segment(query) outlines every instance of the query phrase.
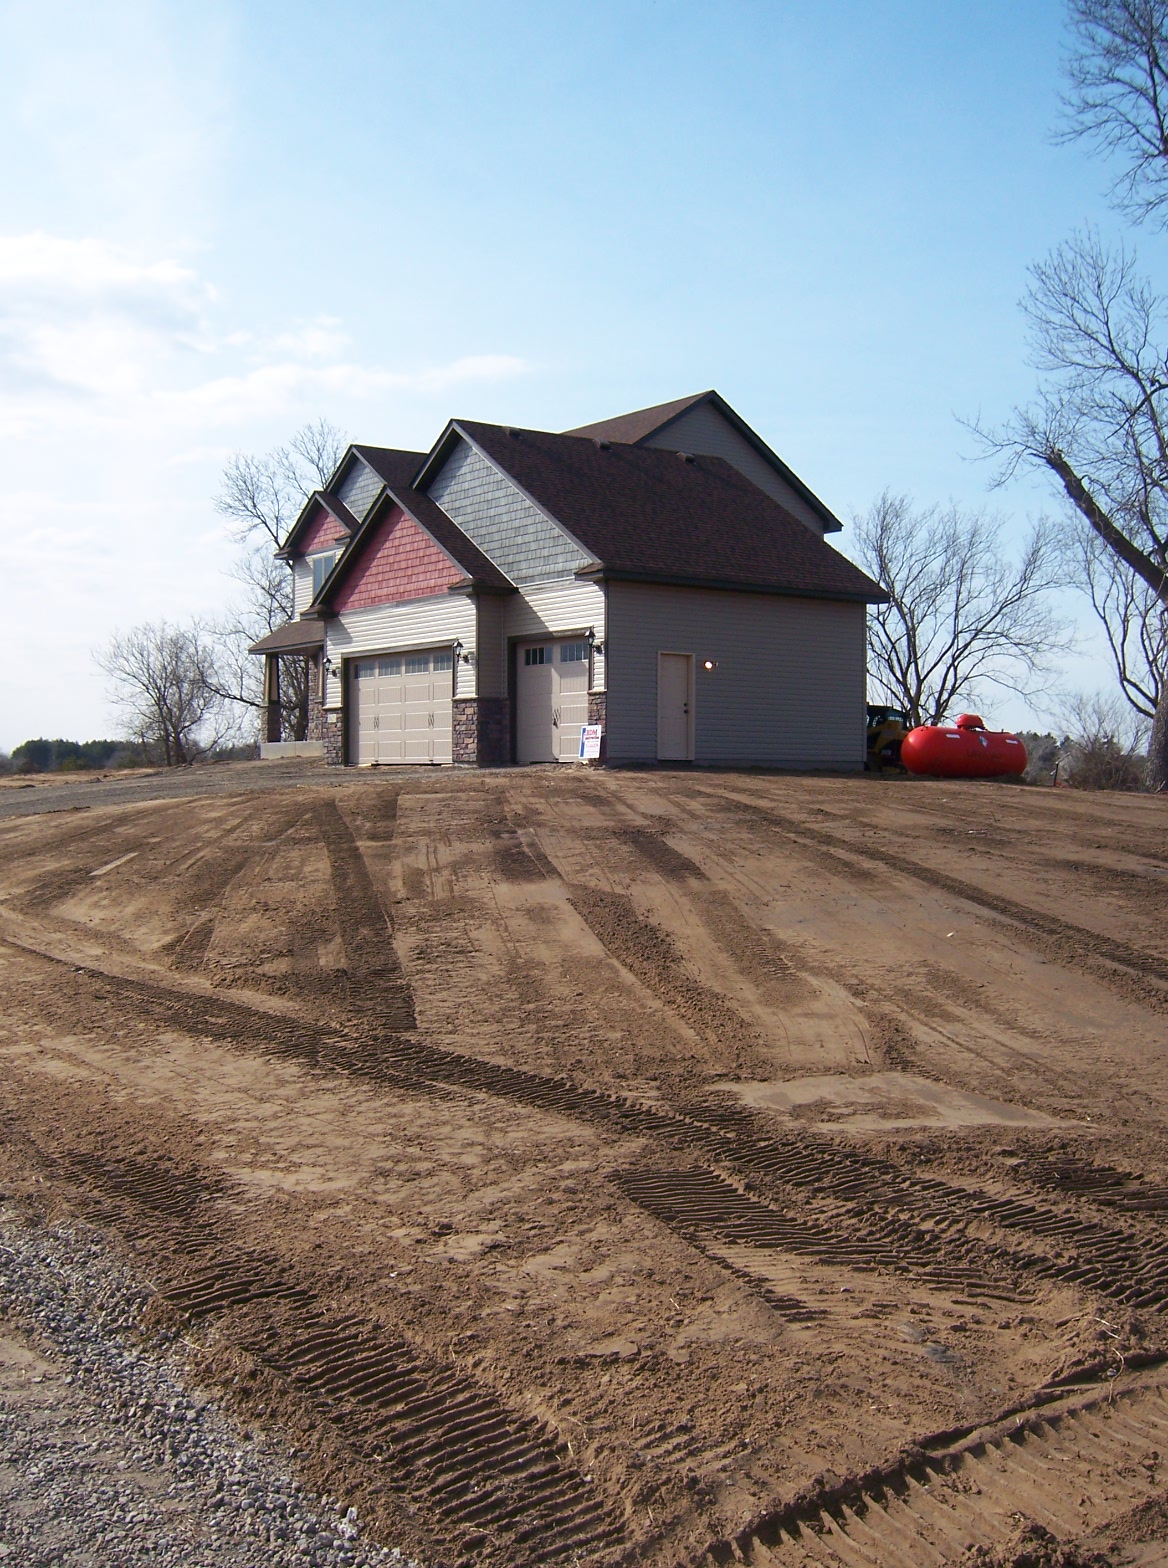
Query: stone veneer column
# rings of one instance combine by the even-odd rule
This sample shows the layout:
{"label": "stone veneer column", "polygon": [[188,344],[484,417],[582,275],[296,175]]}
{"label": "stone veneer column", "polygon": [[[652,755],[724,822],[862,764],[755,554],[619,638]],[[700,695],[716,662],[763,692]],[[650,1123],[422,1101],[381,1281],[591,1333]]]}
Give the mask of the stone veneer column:
{"label": "stone veneer column", "polygon": [[509,701],[505,698],[462,698],[453,700],[452,729],[452,759],[455,764],[485,767],[506,765],[509,761]]}
{"label": "stone veneer column", "polygon": [[343,766],[346,761],[343,748],[344,726],[342,713],[338,710],[328,710],[323,714],[322,736],[324,747],[324,758],[327,766]]}
{"label": "stone veneer column", "polygon": [[321,698],[321,654],[307,656],[308,714],[306,740],[322,740],[324,736],[324,716]]}
{"label": "stone veneer column", "polygon": [[589,763],[585,765],[603,765],[607,758],[606,692],[590,692],[588,698],[588,724],[593,725],[601,725],[604,730],[601,741],[600,755],[595,764]]}

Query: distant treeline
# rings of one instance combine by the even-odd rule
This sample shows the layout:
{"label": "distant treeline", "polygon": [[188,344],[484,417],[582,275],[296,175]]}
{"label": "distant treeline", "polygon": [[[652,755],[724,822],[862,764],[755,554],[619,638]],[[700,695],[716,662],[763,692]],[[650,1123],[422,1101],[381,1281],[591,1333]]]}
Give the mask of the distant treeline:
{"label": "distant treeline", "polygon": [[82,743],[70,740],[38,738],[23,742],[14,749],[7,763],[9,771],[21,773],[38,773],[95,770],[143,766],[149,762],[144,749],[139,743],[125,740],[93,740]]}

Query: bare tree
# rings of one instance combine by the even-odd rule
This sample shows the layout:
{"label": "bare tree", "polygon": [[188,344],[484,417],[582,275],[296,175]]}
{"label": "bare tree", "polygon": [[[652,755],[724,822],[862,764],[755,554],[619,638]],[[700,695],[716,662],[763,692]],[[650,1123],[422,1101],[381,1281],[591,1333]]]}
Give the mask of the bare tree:
{"label": "bare tree", "polygon": [[1161,614],[1156,596],[1146,583],[1085,525],[1078,529],[1071,544],[1072,574],[1082,585],[1105,634],[1121,692],[1135,714],[1147,722],[1154,719],[1168,675],[1168,618]]}
{"label": "bare tree", "polygon": [[1146,727],[1118,697],[1078,695],[1067,700],[1065,718],[1068,735],[1059,760],[1059,771],[1072,786],[1085,789],[1138,790],[1143,786],[1146,765],[1140,750],[1146,740]]}
{"label": "bare tree", "polygon": [[[1061,489],[1091,539],[1081,557],[1084,586],[1106,631],[1122,692],[1139,714],[1153,708],[1146,775],[1148,788],[1168,791],[1168,683],[1164,678],[1164,650],[1168,635],[1168,317],[1164,301],[1138,271],[1132,254],[1123,246],[1109,248],[1092,232],[1077,234],[1034,268],[1026,301],[1041,379],[1037,403],[1016,413],[1004,431],[980,432],[990,448],[1005,456],[1003,480],[1023,462],[1045,469]],[[1124,165],[1112,191],[1115,204],[1135,219],[1163,227],[1168,218],[1168,0],[1069,0],[1072,49],[1067,65],[1065,138],[1082,139]]]}
{"label": "bare tree", "polygon": [[[323,417],[302,427],[287,443],[262,456],[236,453],[226,467],[215,505],[220,514],[232,520],[239,553],[231,574],[244,590],[216,627],[222,695],[233,703],[258,711],[265,707],[259,662],[247,652],[249,646],[293,617],[292,579],[289,569],[274,556],[311,493],[326,486],[338,466],[346,444],[340,432]],[[308,672],[302,655],[281,659],[280,699],[282,727],[292,738],[303,739],[307,721]]]}
{"label": "bare tree", "polygon": [[340,431],[323,418],[302,427],[287,443],[262,456],[236,453],[224,470],[220,492],[215,502],[217,511],[234,521],[236,537],[240,542],[252,542],[258,534],[278,550],[305,502],[315,490],[325,488],[340,462],[346,443]]}
{"label": "bare tree", "polygon": [[1046,524],[1034,526],[1016,563],[1011,563],[1002,546],[1002,523],[984,515],[953,508],[916,511],[908,498],[885,492],[854,526],[859,561],[888,591],[889,602],[869,610],[870,675],[889,701],[904,709],[911,725],[940,722],[958,702],[972,702],[986,685],[1017,692],[1033,691],[1055,655],[1067,647],[1066,632],[1050,610],[1047,593],[1060,582],[1057,551]]}
{"label": "bare tree", "polygon": [[[1164,645],[1168,612],[1168,317],[1164,302],[1140,276],[1128,251],[1106,248],[1093,233],[1084,233],[1059,247],[1046,262],[1035,266],[1024,307],[1030,319],[1042,385],[1035,405],[1017,411],[1004,431],[982,433],[990,448],[1004,455],[1003,481],[1022,463],[1043,467],[1059,484],[1081,522],[1116,561],[1116,584],[1122,591],[1125,572],[1143,587],[1128,596],[1129,640],[1114,620],[1116,601],[1097,571],[1094,595],[1089,572],[1084,581],[1094,604],[1102,587],[1103,622],[1115,651],[1131,650],[1131,618],[1140,606],[1147,616],[1137,640],[1151,651]],[[1159,681],[1149,747],[1148,788],[1168,789],[1168,686]],[[1126,663],[1116,668],[1129,701],[1135,694],[1124,678]]]}
{"label": "bare tree", "polygon": [[212,642],[197,621],[184,628],[161,622],[138,626],[127,633],[115,635],[95,660],[112,682],[111,698],[126,716],[134,738],[142,743],[150,756],[170,767],[195,761],[224,739],[229,728],[221,698]]}
{"label": "bare tree", "polygon": [[1062,140],[1085,140],[1103,154],[1118,157],[1124,165],[1113,187],[1114,202],[1138,221],[1153,217],[1161,220],[1168,201],[1168,0],[1070,0],[1069,19],[1073,43],[1066,65],[1067,89],[1063,99],[1067,115]]}

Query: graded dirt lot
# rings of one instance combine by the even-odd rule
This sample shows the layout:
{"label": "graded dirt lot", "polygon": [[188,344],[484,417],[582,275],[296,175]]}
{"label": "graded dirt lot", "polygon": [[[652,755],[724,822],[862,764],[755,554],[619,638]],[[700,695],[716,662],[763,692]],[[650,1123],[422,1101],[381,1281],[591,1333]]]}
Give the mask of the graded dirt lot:
{"label": "graded dirt lot", "polygon": [[289,771],[277,789],[244,768],[184,799],[60,792],[63,808],[0,820],[0,1182],[32,1211],[96,1223],[154,1285],[153,1321],[181,1331],[235,1407],[298,1444],[306,1474],[430,1564],[943,1564],[1004,1547],[1024,1516],[1118,1564],[1168,1560],[1168,801],[988,785],[699,773],[626,774],[550,768],[490,773]]}

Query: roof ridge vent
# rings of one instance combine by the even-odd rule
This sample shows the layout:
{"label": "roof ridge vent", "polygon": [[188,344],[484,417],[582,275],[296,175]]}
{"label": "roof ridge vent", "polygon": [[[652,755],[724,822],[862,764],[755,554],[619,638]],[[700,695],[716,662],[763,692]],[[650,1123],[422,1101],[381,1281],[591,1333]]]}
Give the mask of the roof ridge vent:
{"label": "roof ridge vent", "polygon": [[506,432],[509,437],[518,440],[521,436],[521,431],[516,427],[506,427]]}
{"label": "roof ridge vent", "polygon": [[603,451],[607,451],[611,449],[611,443],[607,440],[599,438],[594,438],[594,443],[598,450]]}
{"label": "roof ridge vent", "polygon": [[684,462],[692,464],[695,462],[695,457],[693,453],[678,451],[677,456]]}

